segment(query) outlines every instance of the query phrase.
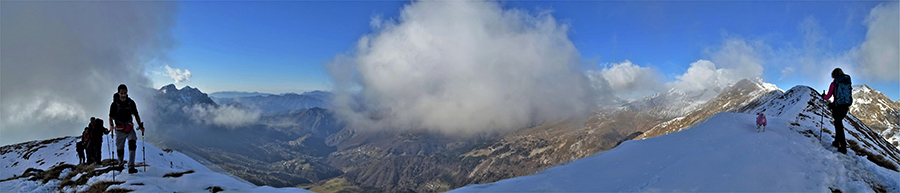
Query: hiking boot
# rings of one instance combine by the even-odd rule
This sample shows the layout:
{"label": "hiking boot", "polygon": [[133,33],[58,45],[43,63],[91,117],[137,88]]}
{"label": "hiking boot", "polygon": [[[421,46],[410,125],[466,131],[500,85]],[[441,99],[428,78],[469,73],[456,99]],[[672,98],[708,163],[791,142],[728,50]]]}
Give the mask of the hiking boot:
{"label": "hiking boot", "polygon": [[138,172],[138,170],[137,170],[133,167],[129,167],[128,172],[128,173],[133,174]]}

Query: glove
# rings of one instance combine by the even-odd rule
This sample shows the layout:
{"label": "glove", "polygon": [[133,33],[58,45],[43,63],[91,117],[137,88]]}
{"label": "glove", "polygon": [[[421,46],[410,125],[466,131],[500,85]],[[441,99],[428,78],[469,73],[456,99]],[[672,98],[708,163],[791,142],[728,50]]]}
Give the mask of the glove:
{"label": "glove", "polygon": [[143,132],[144,131],[144,127],[143,122],[140,122],[139,125],[139,129]]}

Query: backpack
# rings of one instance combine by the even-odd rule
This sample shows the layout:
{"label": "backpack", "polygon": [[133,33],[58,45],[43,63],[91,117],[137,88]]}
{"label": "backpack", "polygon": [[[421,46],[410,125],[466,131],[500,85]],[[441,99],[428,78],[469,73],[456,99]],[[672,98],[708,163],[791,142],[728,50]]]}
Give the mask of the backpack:
{"label": "backpack", "polygon": [[849,75],[844,74],[835,78],[834,84],[835,94],[835,104],[840,105],[852,105],[852,88],[851,83],[852,85],[851,79]]}
{"label": "backpack", "polygon": [[90,141],[91,137],[91,133],[89,128],[86,127],[84,131],[83,132],[82,138],[82,142],[86,142]]}

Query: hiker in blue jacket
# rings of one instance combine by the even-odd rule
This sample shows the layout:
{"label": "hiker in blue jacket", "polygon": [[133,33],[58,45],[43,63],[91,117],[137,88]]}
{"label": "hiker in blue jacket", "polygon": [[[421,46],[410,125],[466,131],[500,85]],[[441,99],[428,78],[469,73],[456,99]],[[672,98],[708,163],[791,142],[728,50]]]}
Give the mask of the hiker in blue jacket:
{"label": "hiker in blue jacket", "polygon": [[832,71],[831,75],[834,80],[830,85],[827,93],[822,97],[827,101],[834,95],[834,102],[828,104],[829,109],[831,109],[834,120],[834,124],[836,135],[835,140],[832,144],[832,146],[837,147],[839,152],[846,154],[847,143],[845,139],[844,128],[842,120],[847,114],[852,103],[852,88],[851,77],[843,72],[840,68],[836,68]]}

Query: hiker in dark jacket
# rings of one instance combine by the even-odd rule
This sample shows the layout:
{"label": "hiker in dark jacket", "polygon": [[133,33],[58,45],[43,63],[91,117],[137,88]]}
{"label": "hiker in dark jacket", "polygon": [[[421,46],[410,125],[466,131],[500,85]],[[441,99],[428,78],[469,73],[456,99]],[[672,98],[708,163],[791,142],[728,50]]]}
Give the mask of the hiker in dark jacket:
{"label": "hiker in dark jacket", "polygon": [[836,135],[835,140],[832,144],[832,146],[837,147],[839,152],[846,154],[847,150],[847,144],[845,139],[844,128],[842,120],[847,114],[852,103],[852,88],[851,77],[843,73],[843,71],[839,68],[835,68],[831,74],[831,75],[834,80],[831,84],[827,93],[823,97],[827,102],[833,95],[835,99],[833,103],[829,103],[828,106],[832,111]]}
{"label": "hiker in dark jacket", "polygon": [[102,151],[103,135],[109,133],[107,129],[103,127],[103,119],[96,118],[90,129],[90,139],[89,139],[86,147],[89,153],[88,154],[89,160],[92,160],[92,163],[101,164],[102,158]]}
{"label": "hiker in dark jacket", "polygon": [[144,131],[143,123],[139,115],[134,101],[127,95],[128,91],[126,85],[122,84],[117,87],[118,92],[113,95],[113,101],[110,108],[110,123],[111,129],[115,129],[117,151],[119,168],[124,165],[124,147],[126,139],[129,141],[129,154],[128,169],[129,173],[135,173],[138,171],[134,168],[135,164],[135,152],[137,148],[136,142],[137,138],[133,121],[132,120],[132,115],[137,121],[139,126],[137,129]]}

